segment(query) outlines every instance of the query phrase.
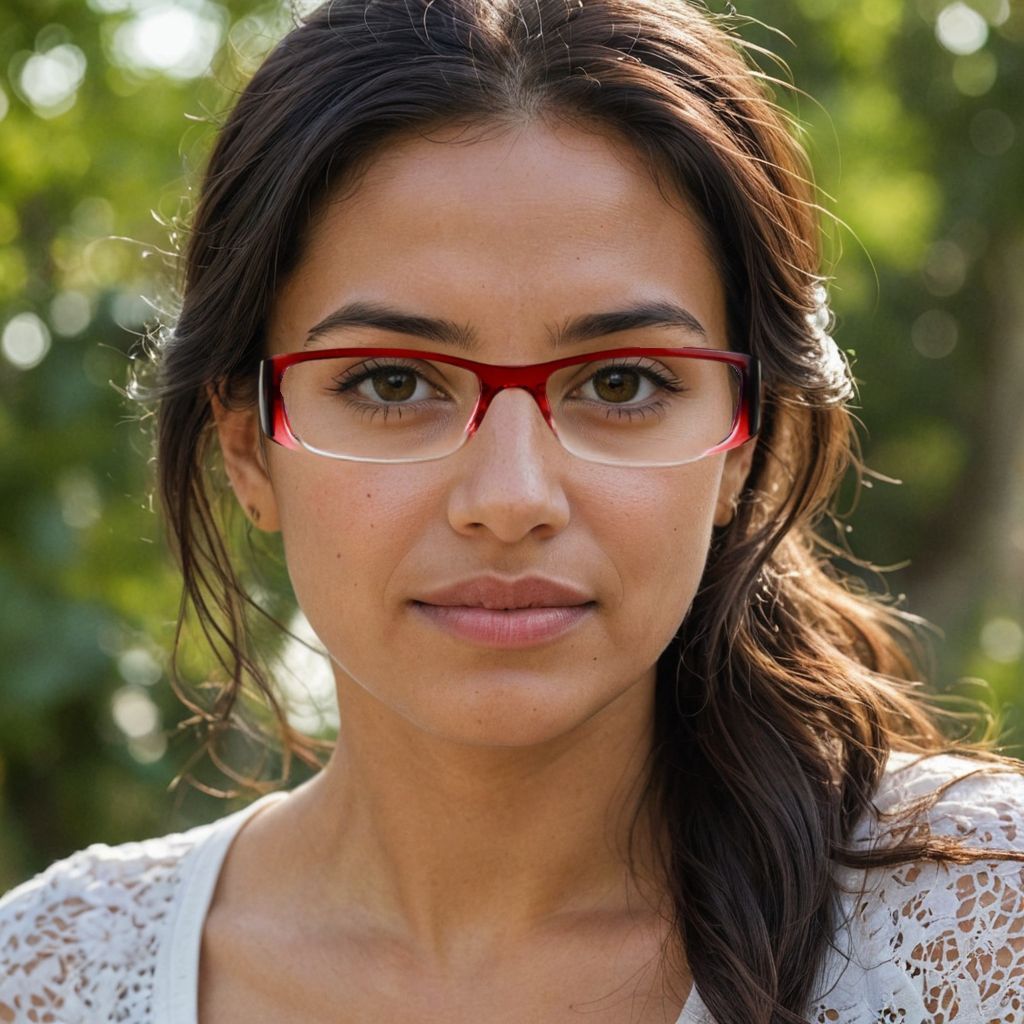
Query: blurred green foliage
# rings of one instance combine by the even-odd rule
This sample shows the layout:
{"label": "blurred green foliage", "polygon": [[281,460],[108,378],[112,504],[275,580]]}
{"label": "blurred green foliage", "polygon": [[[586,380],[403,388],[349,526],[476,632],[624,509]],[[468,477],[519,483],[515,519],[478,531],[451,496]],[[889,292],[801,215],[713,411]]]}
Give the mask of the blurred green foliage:
{"label": "blurred green foliage", "polygon": [[[0,891],[58,857],[95,840],[118,842],[224,814],[224,805],[191,792],[177,810],[166,788],[192,751],[192,739],[173,730],[184,714],[165,677],[180,592],[150,500],[149,441],[143,414],[122,397],[132,351],[157,310],[173,310],[172,249],[215,121],[261,56],[289,24],[288,5],[218,0],[0,0],[0,609]],[[743,38],[779,53],[800,89],[779,89],[779,100],[796,115],[834,222],[826,221],[825,244],[840,346],[855,354],[868,466],[903,485],[871,480],[852,519],[852,550],[877,564],[907,564],[886,576],[888,587],[944,630],[933,683],[942,690],[969,676],[988,680],[992,704],[1008,710],[1010,752],[1024,750],[1024,631],[1024,6],[1009,0],[748,0],[739,7]],[[786,79],[790,72],[755,52],[764,73]]]}

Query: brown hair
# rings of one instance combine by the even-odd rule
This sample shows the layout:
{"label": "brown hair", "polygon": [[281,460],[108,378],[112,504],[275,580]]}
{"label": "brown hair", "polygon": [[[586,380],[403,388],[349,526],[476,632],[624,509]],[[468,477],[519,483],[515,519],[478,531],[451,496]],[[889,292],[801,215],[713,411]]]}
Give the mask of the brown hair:
{"label": "brown hair", "polygon": [[209,491],[210,386],[235,403],[251,403],[267,315],[278,285],[300,256],[303,232],[321,202],[395,135],[453,121],[485,123],[541,115],[582,119],[623,136],[699,210],[714,244],[729,302],[731,345],[760,357],[764,381],[764,419],[750,474],[731,525],[716,530],[700,593],[658,665],[655,738],[648,783],[649,802],[671,839],[667,865],[677,931],[700,995],[719,1024],[799,1022],[836,926],[833,866],[871,867],[919,859],[970,860],[975,854],[952,839],[908,829],[901,844],[868,854],[848,847],[853,827],[870,805],[891,748],[926,753],[955,749],[1010,766],[978,745],[950,744],[915,688],[906,617],[849,584],[828,561],[834,550],[814,533],[856,455],[846,368],[823,328],[817,208],[805,161],[784,117],[734,37],[701,8],[675,0],[338,0],[323,5],[276,47],[240,96],[212,151],[189,240],[180,317],[159,345],[158,467],[160,493],[184,576],[183,616],[190,605],[222,661],[227,676],[210,708],[182,694],[216,737],[231,723],[244,682],[256,687],[276,711],[286,752],[316,765],[319,745],[291,729],[250,646],[245,619],[255,605],[237,581]]}

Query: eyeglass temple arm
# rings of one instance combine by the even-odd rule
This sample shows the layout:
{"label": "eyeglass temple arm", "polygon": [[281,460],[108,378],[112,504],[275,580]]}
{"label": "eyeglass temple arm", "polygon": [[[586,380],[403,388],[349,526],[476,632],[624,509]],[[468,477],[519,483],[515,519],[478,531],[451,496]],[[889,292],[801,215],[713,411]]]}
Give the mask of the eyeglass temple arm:
{"label": "eyeglass temple arm", "polygon": [[271,359],[264,359],[259,366],[258,391],[258,413],[261,432],[261,438],[272,441],[281,446],[293,450],[298,450],[301,446],[295,438],[288,423],[279,391],[282,372]]}
{"label": "eyeglass temple arm", "polygon": [[759,433],[761,425],[761,371],[760,360],[752,357],[747,364],[747,384],[749,388],[748,406],[749,414],[749,435],[753,437]]}
{"label": "eyeglass temple arm", "polygon": [[265,359],[259,366],[258,393],[258,409],[261,431],[267,439],[275,440],[275,431],[272,396],[272,376],[274,372],[273,366]]}

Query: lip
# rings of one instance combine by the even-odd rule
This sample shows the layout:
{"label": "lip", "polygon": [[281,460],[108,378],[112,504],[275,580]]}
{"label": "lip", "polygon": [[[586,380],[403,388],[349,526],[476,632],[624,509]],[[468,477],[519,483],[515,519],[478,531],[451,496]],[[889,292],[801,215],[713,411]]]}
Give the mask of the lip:
{"label": "lip", "polygon": [[511,579],[490,575],[481,575],[452,583],[416,598],[417,603],[438,606],[456,606],[497,610],[579,606],[594,602],[591,595],[570,583],[535,575]]}
{"label": "lip", "polygon": [[462,640],[505,649],[530,646],[552,640],[566,633],[590,615],[597,603],[586,592],[571,584],[541,576],[530,576],[511,580],[493,576],[480,576],[447,585],[412,601],[413,607],[436,626]]}

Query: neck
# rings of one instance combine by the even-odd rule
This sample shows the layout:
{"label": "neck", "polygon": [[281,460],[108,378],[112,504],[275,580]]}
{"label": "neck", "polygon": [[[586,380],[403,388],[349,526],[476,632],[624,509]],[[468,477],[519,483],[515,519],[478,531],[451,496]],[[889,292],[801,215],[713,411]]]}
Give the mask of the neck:
{"label": "neck", "polygon": [[467,746],[424,733],[397,716],[385,713],[360,687],[342,688],[342,731],[328,766],[299,793],[305,858],[326,913],[360,914],[439,957],[447,958],[463,940],[508,944],[575,915],[621,915],[653,891],[644,881],[656,877],[650,832],[640,811],[653,721],[653,673],[573,732],[550,742],[523,748]]}

